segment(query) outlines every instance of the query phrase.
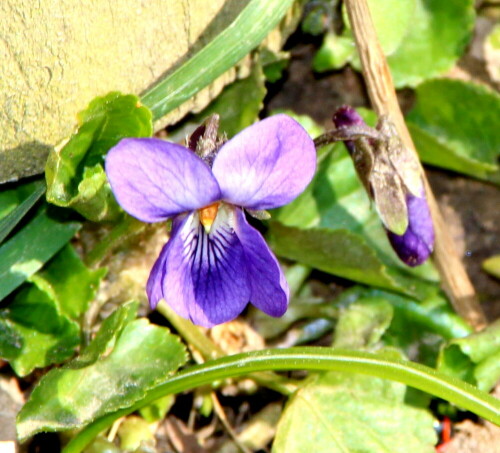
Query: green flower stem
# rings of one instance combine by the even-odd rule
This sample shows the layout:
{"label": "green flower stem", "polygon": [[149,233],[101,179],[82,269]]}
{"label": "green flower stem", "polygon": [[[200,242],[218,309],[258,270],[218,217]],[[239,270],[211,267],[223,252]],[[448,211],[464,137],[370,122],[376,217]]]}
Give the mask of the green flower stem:
{"label": "green flower stem", "polygon": [[294,0],[251,0],[247,5],[230,25],[219,34],[213,40],[166,78],[142,96],[142,103],[151,109],[154,119],[158,119],[182,104],[208,85],[219,76],[236,64],[262,42],[268,33],[277,25],[292,5]]}
{"label": "green flower stem", "polygon": [[289,370],[332,371],[354,372],[397,381],[444,399],[476,414],[500,426],[500,401],[470,385],[459,380],[445,375],[425,366],[407,361],[384,358],[370,353],[318,347],[297,347],[286,349],[271,349],[228,356],[191,367],[178,373],[162,384],[150,390],[146,397],[131,407],[101,417],[85,428],[66,446],[62,453],[79,453],[103,430],[109,427],[117,419],[133,412],[163,396],[190,390],[200,386],[209,385],[216,381],[268,370],[281,371]]}
{"label": "green flower stem", "polygon": [[[197,350],[202,356],[205,361],[211,360],[225,356],[225,354],[200,328],[189,321],[180,317],[162,300],[157,306],[157,310],[171,323],[186,342]],[[258,384],[276,391],[285,395],[289,395],[296,390],[297,385],[291,381],[273,373],[273,372],[265,372],[254,373],[247,377],[252,379]]]}
{"label": "green flower stem", "polygon": [[122,221],[118,222],[113,228],[85,257],[85,262],[88,266],[92,267],[98,264],[109,253],[124,240],[134,234],[138,233],[144,229],[146,225],[133,217],[125,215]]}

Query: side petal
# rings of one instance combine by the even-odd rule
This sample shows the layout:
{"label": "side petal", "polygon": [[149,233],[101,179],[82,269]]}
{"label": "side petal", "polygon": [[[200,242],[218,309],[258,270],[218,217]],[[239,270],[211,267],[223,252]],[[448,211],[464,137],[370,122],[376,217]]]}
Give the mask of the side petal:
{"label": "side petal", "polygon": [[313,141],[299,123],[284,114],[279,114],[263,120],[245,129],[223,145],[215,159],[212,170],[220,186],[223,200],[235,205],[255,210],[271,209],[287,204],[299,195],[309,183],[314,175],[316,164],[316,154]]}
{"label": "side petal", "polygon": [[154,267],[148,283],[148,293],[151,305],[155,307],[159,295],[171,306],[176,313],[198,325],[209,327],[234,319],[241,313],[249,301],[250,291],[247,281],[247,271],[246,258],[241,244],[233,228],[234,217],[233,210],[222,205],[209,234],[200,223],[196,212],[186,216],[172,232],[171,238]]}
{"label": "side petal", "polygon": [[185,147],[154,138],[133,139],[129,138],[122,140],[108,152],[105,163],[106,171],[112,190],[118,202],[126,212],[144,222],[157,222],[180,213],[199,209],[220,199],[220,189],[209,167],[197,156]]}
{"label": "side petal", "polygon": [[248,224],[244,213],[241,209],[237,209],[236,231],[245,251],[247,262],[249,284],[251,289],[250,302],[259,309],[271,316],[278,317],[282,316],[287,310],[289,299],[289,288],[287,282],[276,258],[269,248],[261,234],[254,228]]}
{"label": "side petal", "polygon": [[[187,219],[188,215],[180,215],[173,219],[172,225],[172,229],[170,234],[170,238],[162,249],[160,254],[151,271],[146,286],[146,291],[151,308],[154,310],[160,301],[163,297],[163,281],[165,277],[169,261],[174,261],[179,258],[176,254],[176,250],[180,245],[179,239],[175,240],[180,236],[179,232],[189,220]],[[175,310],[179,315],[184,317],[188,317],[186,309],[181,305]],[[181,311],[186,314],[182,316]]]}

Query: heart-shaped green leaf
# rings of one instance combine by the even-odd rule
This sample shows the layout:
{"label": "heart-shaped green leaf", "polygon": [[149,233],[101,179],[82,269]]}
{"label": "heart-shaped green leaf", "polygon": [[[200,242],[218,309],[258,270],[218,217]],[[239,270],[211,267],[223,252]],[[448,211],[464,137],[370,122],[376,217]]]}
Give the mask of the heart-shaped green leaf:
{"label": "heart-shaped green leaf", "polygon": [[64,207],[71,207],[87,218],[94,221],[109,220],[115,218],[119,212],[119,208],[114,199],[103,169],[104,157],[108,150],[121,139],[127,137],[150,137],[152,133],[152,116],[149,110],[141,105],[137,96],[112,92],[105,96],[94,99],[87,108],[78,114],[79,126],[78,130],[60,150],[53,150],[49,155],[46,167],[47,193],[47,200],[51,203]]}
{"label": "heart-shaped green leaf", "polygon": [[378,378],[341,372],[328,372],[311,378],[292,396],[279,422],[272,453],[296,453],[312,450],[319,453],[355,453],[359,452],[382,453],[390,452],[399,453],[413,452],[430,453],[435,452],[436,435],[433,428],[433,417],[425,411],[404,404],[405,385]]}
{"label": "heart-shaped green leaf", "polygon": [[438,362],[438,370],[452,376],[455,376],[470,383],[477,385],[481,390],[488,391],[495,385],[500,378],[500,320],[498,320],[479,333],[474,333],[464,338],[452,339],[442,350]]}
{"label": "heart-shaped green leaf", "polygon": [[500,154],[500,137],[498,133],[500,126],[500,117],[491,112],[500,112],[500,96],[486,87],[469,82],[447,79],[438,79],[424,83],[416,88],[417,101],[407,117],[408,125],[422,160],[427,163],[483,179],[492,179],[494,171],[498,181],[498,158]]}
{"label": "heart-shaped green leaf", "polygon": [[98,417],[125,407],[129,407],[135,402],[144,397],[147,391],[164,380],[187,361],[186,351],[178,337],[171,334],[168,329],[150,324],[147,319],[129,320],[137,308],[134,303],[115,312],[102,326],[97,336],[80,357],[74,360],[62,368],[51,370],[40,382],[19,414],[17,426],[19,438],[24,439],[40,431],[51,431],[82,427]]}

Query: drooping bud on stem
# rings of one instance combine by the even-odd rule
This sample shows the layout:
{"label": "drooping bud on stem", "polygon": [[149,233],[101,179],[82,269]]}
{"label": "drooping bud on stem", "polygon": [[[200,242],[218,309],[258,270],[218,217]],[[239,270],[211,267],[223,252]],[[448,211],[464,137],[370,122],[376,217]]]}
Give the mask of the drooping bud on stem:
{"label": "drooping bud on stem", "polygon": [[420,166],[413,153],[405,147],[399,138],[393,124],[386,118],[381,118],[375,129],[369,127],[351,106],[343,106],[335,112],[333,119],[336,129],[315,140],[316,145],[341,140],[343,140],[353,160],[356,171],[368,194],[374,202],[393,248],[401,260],[409,266],[417,266],[426,261],[434,247],[434,230],[423,184]]}

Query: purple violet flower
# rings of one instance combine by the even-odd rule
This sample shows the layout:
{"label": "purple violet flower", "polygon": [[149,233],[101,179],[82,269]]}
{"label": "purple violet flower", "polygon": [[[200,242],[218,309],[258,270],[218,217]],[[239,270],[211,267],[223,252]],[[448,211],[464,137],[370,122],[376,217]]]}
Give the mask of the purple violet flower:
{"label": "purple violet flower", "polygon": [[262,210],[280,207],[295,199],[310,182],[315,172],[316,156],[313,141],[302,127],[290,117],[280,114],[261,121],[245,129],[220,148],[211,166],[187,147],[157,139],[124,139],[108,152],[106,159],[106,172],[116,199],[126,212],[144,222],[160,222],[172,217],[172,229],[169,241],[163,248],[151,272],[146,289],[152,309],[164,298],[177,314],[201,326],[210,327],[236,318],[249,302],[272,317],[282,316],[287,309],[289,296],[288,286],[277,260],[258,231],[248,224],[243,209]]}

